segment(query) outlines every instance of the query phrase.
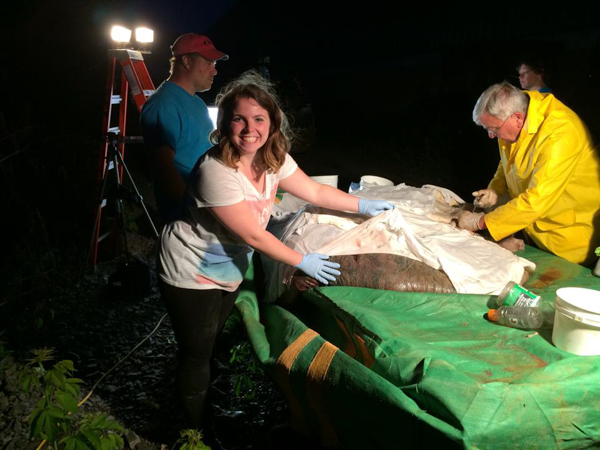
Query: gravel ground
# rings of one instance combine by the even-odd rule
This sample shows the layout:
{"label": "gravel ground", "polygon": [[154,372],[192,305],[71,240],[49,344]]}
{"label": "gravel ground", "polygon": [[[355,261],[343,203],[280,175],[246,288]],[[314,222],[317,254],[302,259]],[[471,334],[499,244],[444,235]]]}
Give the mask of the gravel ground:
{"label": "gravel ground", "polygon": [[[94,394],[84,406],[91,411],[106,411],[129,431],[129,447],[139,449],[172,448],[185,424],[175,391],[176,346],[173,333],[154,281],[147,295],[133,296],[110,275],[120,268],[117,262],[98,265],[94,274],[86,276],[79,286],[59,297],[47,300],[45,308],[52,311],[53,320],[29,342],[23,342],[14,354],[17,361],[27,358],[26,350],[43,346],[56,348],[57,360],[71,359],[77,370],[75,376],[84,380],[82,394],[156,328],[156,332],[106,377],[95,390]],[[273,448],[291,448],[279,442],[293,438],[294,442],[303,442],[299,436],[290,435],[285,426],[288,416],[287,405],[271,380],[259,371],[253,370],[250,352],[240,361],[230,365],[230,349],[248,342],[243,325],[235,316],[228,324],[215,349],[215,361],[219,374],[213,385],[215,404],[215,430],[226,449]],[[0,384],[0,434],[3,449],[34,449],[38,443],[29,440],[27,417],[36,402],[21,393],[15,383],[19,363],[7,358],[3,362]],[[234,392],[234,380],[240,374],[254,382],[254,398],[237,397]]]}

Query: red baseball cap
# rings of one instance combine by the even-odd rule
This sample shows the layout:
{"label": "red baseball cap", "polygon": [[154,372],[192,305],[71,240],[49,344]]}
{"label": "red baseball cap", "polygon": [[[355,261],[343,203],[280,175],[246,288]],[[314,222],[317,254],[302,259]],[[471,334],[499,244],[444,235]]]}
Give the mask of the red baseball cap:
{"label": "red baseball cap", "polygon": [[222,60],[226,60],[230,57],[222,52],[218,51],[208,37],[192,33],[188,33],[178,37],[171,47],[172,54],[175,56],[191,53],[198,53],[205,58],[213,61]]}

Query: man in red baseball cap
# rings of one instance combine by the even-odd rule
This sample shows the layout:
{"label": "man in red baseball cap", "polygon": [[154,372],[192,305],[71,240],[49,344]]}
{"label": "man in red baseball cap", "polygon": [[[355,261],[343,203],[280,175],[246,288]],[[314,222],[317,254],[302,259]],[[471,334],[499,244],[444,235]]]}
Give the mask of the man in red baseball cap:
{"label": "man in red baseball cap", "polygon": [[188,33],[178,37],[171,47],[172,52],[170,77],[164,81],[144,105],[141,116],[141,125],[153,180],[158,209],[164,223],[174,220],[183,212],[183,201],[186,185],[197,160],[211,147],[209,135],[213,128],[206,104],[196,93],[209,90],[216,74],[216,61],[228,59],[228,55],[216,49],[208,37],[192,33]]}
{"label": "man in red baseball cap", "polygon": [[205,58],[213,61],[224,60],[228,60],[228,55],[217,50],[209,38],[205,36],[193,33],[189,33],[180,36],[171,47],[171,50],[174,56],[178,56],[189,53],[198,53]]}

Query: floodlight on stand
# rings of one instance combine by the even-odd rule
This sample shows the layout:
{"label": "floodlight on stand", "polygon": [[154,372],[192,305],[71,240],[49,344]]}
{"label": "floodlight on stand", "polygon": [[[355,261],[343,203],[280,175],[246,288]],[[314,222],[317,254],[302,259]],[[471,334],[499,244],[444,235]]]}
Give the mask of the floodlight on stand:
{"label": "floodlight on stand", "polygon": [[154,38],[154,31],[151,29],[144,27],[139,27],[135,29],[135,36],[136,42],[141,43],[149,43],[153,42]]}
{"label": "floodlight on stand", "polygon": [[111,30],[111,38],[115,41],[119,43],[126,43],[130,42],[132,31],[122,26],[114,25]]}

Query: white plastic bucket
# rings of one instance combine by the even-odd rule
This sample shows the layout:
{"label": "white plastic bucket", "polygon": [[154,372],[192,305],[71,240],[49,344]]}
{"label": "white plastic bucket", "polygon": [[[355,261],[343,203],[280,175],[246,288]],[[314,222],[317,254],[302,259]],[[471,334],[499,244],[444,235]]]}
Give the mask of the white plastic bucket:
{"label": "white plastic bucket", "polygon": [[318,183],[331,186],[337,188],[338,186],[338,175],[328,175],[324,176],[311,176],[310,178]]}
{"label": "white plastic bucket", "polygon": [[552,339],[555,346],[570,353],[583,356],[600,354],[600,291],[584,288],[568,287],[557,290],[554,304],[555,316]]}
{"label": "white plastic bucket", "polygon": [[360,185],[364,188],[379,186],[394,186],[394,184],[391,180],[381,177],[370,175],[361,176]]}

